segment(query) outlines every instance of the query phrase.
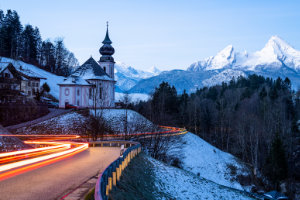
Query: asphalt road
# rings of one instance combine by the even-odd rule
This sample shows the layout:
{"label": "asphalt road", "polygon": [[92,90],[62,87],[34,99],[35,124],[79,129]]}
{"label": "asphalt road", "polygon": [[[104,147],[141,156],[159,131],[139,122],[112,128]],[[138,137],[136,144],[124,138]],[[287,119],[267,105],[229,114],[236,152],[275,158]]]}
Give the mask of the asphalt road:
{"label": "asphalt road", "polygon": [[21,174],[0,182],[0,200],[51,200],[58,199],[72,191],[88,179],[102,171],[113,161],[120,155],[120,148],[114,147],[94,147],[75,155],[71,157],[55,163]]}

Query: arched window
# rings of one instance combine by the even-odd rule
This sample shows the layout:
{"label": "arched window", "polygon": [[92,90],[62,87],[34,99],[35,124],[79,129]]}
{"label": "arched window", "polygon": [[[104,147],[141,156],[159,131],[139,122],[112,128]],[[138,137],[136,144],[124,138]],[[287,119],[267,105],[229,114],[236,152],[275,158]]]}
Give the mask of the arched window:
{"label": "arched window", "polygon": [[68,96],[70,92],[68,87],[67,89],[66,87],[65,92],[65,96]]}

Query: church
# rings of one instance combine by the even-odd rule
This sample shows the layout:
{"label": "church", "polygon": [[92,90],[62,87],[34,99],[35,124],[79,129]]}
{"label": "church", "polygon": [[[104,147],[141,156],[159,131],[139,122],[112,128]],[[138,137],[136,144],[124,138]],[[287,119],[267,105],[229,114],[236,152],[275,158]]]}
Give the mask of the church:
{"label": "church", "polygon": [[98,62],[91,57],[83,64],[76,69],[72,74],[61,83],[59,83],[59,108],[65,108],[69,104],[75,105],[79,108],[110,108],[115,107],[115,85],[116,81],[114,79],[114,59],[112,56],[115,51],[111,45],[112,43],[109,37],[108,28],[108,24],[105,38],[103,41],[103,46],[99,50],[101,56]]}

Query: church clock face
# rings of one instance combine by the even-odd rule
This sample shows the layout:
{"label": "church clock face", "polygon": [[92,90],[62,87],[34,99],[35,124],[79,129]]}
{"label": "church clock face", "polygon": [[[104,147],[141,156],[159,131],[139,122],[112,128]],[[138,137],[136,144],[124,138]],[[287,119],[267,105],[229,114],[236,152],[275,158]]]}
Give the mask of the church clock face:
{"label": "church clock face", "polygon": [[70,92],[68,87],[67,89],[66,87],[65,92],[65,96],[68,96]]}

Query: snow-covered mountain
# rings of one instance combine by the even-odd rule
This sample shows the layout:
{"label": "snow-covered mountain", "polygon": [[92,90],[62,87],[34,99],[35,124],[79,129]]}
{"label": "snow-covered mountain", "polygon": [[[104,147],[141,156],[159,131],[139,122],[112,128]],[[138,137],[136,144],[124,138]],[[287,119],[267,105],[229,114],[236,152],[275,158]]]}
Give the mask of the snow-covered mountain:
{"label": "snow-covered mountain", "polygon": [[197,88],[205,86],[210,86],[230,81],[233,77],[236,78],[240,76],[246,76],[253,73],[275,79],[279,76],[282,78],[288,77],[292,82],[292,87],[296,89],[300,86],[300,52],[279,37],[277,36],[272,36],[264,47],[260,50],[253,53],[243,52],[237,52],[232,45],[229,45],[215,55],[191,64],[187,71],[179,70],[173,70],[168,72],[164,72],[159,75],[140,81],[130,90],[130,92],[149,93],[153,92],[155,88],[163,81],[166,81],[175,86],[179,93],[183,92],[184,88],[188,92],[194,92]]}
{"label": "snow-covered mountain", "polygon": [[[294,49],[293,47],[277,36],[272,36],[264,47],[264,48],[260,50],[253,53],[241,52],[236,52],[231,44],[221,51],[215,56],[207,58],[198,62],[193,63],[187,70],[197,72],[215,70],[219,73],[223,72],[224,70],[231,69],[231,73],[229,73],[227,77],[224,75],[224,80],[228,79],[228,76],[232,76],[234,72],[232,71],[234,70],[236,74],[243,72],[247,74],[255,73],[276,78],[277,76],[288,77],[291,79],[295,79],[299,78],[300,72],[300,51]],[[295,80],[294,84],[298,84],[300,80]],[[203,84],[207,83],[207,81],[203,79]]]}
{"label": "snow-covered mountain", "polygon": [[145,79],[150,77],[158,75],[160,72],[160,70],[155,67],[152,67],[147,71],[138,70],[124,63],[120,62],[116,62],[115,67],[115,78],[117,82],[116,84],[117,86],[117,91],[121,92],[123,91],[127,91],[137,84],[137,82],[141,80],[141,79]]}

